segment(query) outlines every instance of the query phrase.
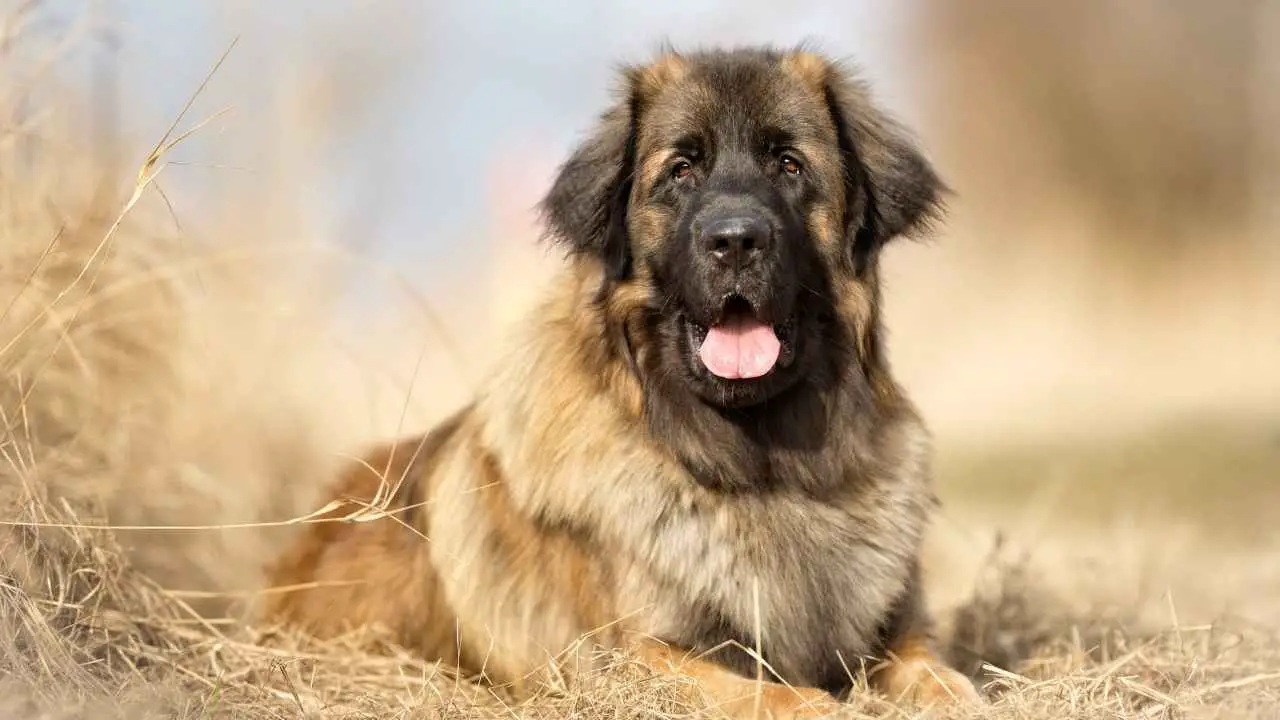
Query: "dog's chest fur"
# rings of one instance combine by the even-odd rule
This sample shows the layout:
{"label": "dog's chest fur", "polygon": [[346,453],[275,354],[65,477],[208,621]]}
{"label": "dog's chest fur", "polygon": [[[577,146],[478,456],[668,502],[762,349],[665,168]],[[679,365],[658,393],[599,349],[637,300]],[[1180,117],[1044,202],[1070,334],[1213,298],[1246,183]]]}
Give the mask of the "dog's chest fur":
{"label": "dog's chest fur", "polygon": [[[685,417],[679,406],[669,414],[667,435],[652,427],[653,406],[640,413],[618,401],[618,390],[599,376],[599,364],[578,362],[564,347],[590,348],[596,338],[552,301],[544,318],[560,316],[520,343],[520,359],[507,364],[480,400],[485,421],[479,442],[502,451],[496,458],[513,504],[534,522],[570,529],[589,555],[606,565],[617,617],[638,631],[699,652],[731,642],[762,647],[764,658],[787,682],[832,688],[846,683],[865,655],[881,651],[884,625],[909,591],[925,523],[934,501],[928,477],[928,436],[905,402],[889,407],[866,407],[875,397],[863,386],[827,397],[827,407],[784,442],[741,445],[752,429],[735,438],[706,419]],[[750,674],[755,666],[743,652],[719,652],[719,660]],[[703,465],[738,479],[731,488],[695,474]],[[749,477],[762,469],[775,478]]]}
{"label": "dog's chest fur", "polygon": [[[906,592],[932,497],[927,479],[927,441],[919,426],[907,420],[881,429],[873,447],[842,451],[844,461],[816,455],[813,463],[825,473],[840,472],[820,498],[800,487],[732,492],[700,485],[681,460],[630,417],[605,393],[548,399],[537,395],[555,391],[554,368],[544,367],[534,345],[522,365],[498,385],[502,401],[489,404],[482,442],[509,450],[498,459],[514,503],[537,522],[572,528],[588,546],[585,551],[608,565],[617,612],[634,629],[689,649],[706,650],[732,642],[754,648],[758,639],[766,662],[789,682],[830,687],[843,685],[865,655],[880,651],[883,625]],[[730,650],[717,659],[746,673],[755,671],[750,656]]]}
{"label": "dog's chest fur", "polygon": [[727,641],[753,650],[759,644],[765,662],[790,682],[832,687],[845,684],[861,658],[877,652],[886,620],[906,591],[924,523],[927,500],[911,483],[878,485],[865,478],[852,478],[848,497],[821,503],[797,493],[729,496],[697,488],[634,497],[613,523],[626,563],[619,597],[649,621],[648,633],[700,652],[719,648],[717,660],[751,673],[756,663],[742,647],[724,647]]}

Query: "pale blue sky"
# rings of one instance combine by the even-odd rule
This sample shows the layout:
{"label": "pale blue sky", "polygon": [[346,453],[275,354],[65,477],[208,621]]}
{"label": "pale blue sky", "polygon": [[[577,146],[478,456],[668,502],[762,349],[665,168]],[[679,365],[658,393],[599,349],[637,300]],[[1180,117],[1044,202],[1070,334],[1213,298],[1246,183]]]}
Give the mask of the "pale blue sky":
{"label": "pale blue sky", "polygon": [[[608,95],[614,63],[643,56],[665,38],[680,46],[702,43],[763,42],[786,44],[809,38],[860,63],[888,104],[910,119],[902,71],[904,58],[894,55],[895,33],[909,5],[893,0],[824,1],[806,3],[803,10],[766,2],[668,0],[631,4],[557,0],[510,2],[446,2],[427,8],[427,3],[349,0],[305,2],[211,2],[204,0],[95,0],[122,28],[121,85],[127,127],[135,131],[139,154],[157,137],[231,40],[239,34],[240,44],[207,92],[204,112],[235,104],[234,131],[252,132],[256,113],[270,113],[269,69],[284,62],[307,63],[309,56],[342,53],[367,74],[345,80],[357,87],[372,73],[391,78],[394,90],[378,96],[363,122],[330,146],[312,188],[317,213],[338,223],[349,209],[339,199],[362,205],[376,201],[380,223],[364,241],[380,256],[395,262],[428,263],[452,256],[451,239],[485,221],[484,196],[492,154],[535,136],[548,145],[544,153],[560,158],[595,117]],[[186,168],[180,177],[169,177],[186,215],[200,218],[201,168]],[[54,6],[68,17],[85,8],[83,2],[62,0]],[[200,156],[200,161],[225,162],[225,158]],[[188,154],[202,155],[198,144]]]}

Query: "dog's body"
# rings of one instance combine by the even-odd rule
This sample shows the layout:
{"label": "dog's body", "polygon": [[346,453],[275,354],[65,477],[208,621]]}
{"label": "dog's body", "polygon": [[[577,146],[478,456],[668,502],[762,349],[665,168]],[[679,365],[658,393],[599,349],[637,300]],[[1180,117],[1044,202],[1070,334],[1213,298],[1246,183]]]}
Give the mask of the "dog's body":
{"label": "dog's body", "polygon": [[521,682],[572,646],[626,648],[660,668],[693,676],[729,709],[750,707],[757,646],[770,669],[802,692],[767,682],[765,707],[783,715],[826,692],[841,694],[866,659],[896,659],[872,681],[894,694],[916,688],[924,699],[977,697],[970,683],[931,654],[916,559],[932,503],[927,432],[888,369],[880,343],[876,255],[885,241],[919,227],[935,209],[942,186],[915,149],[830,62],[812,53],[741,50],[664,56],[627,74],[627,94],[563,168],[543,205],[552,234],[571,251],[567,265],[516,338],[504,364],[470,404],[427,435],[381,448],[342,480],[335,493],[368,501],[394,487],[387,518],[363,524],[317,524],[274,566],[274,585],[315,585],[277,596],[268,613],[325,636],[372,622],[387,626],[407,646],[501,682]]}

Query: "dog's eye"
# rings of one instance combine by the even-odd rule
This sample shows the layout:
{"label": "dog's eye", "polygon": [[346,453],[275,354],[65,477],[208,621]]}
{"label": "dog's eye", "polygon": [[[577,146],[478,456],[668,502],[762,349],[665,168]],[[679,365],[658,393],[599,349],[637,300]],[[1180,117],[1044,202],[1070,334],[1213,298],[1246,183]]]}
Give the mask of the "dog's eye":
{"label": "dog's eye", "polygon": [[689,176],[692,171],[692,166],[690,162],[686,160],[679,160],[672,166],[672,176],[676,179],[683,179]]}
{"label": "dog's eye", "polygon": [[795,158],[790,155],[783,155],[780,159],[780,163],[783,171],[789,175],[795,176],[800,174],[802,169],[800,164]]}

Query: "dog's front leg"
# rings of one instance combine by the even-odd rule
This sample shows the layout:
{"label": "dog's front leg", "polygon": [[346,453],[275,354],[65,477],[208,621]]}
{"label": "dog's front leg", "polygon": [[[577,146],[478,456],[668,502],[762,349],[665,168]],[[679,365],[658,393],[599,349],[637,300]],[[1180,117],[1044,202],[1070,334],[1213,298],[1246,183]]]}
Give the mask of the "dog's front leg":
{"label": "dog's front leg", "polygon": [[795,687],[767,680],[760,681],[742,676],[714,662],[691,656],[688,652],[657,641],[645,639],[633,644],[633,652],[639,659],[656,672],[690,680],[714,709],[731,718],[771,718],[775,719],[820,717],[834,712],[839,706],[838,701],[828,693],[817,688]]}

